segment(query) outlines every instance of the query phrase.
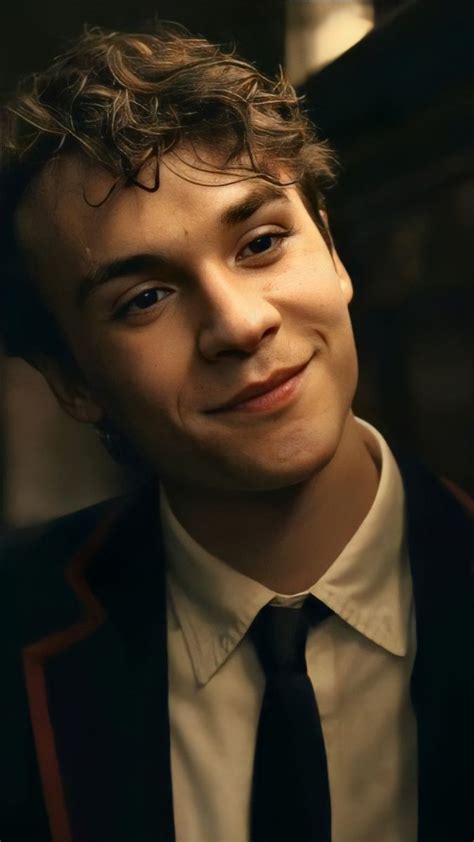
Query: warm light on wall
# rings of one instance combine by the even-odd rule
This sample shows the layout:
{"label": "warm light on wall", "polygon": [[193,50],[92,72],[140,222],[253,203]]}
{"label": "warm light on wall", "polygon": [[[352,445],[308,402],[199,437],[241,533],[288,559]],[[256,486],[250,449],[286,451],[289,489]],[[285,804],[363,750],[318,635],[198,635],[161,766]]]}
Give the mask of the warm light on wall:
{"label": "warm light on wall", "polygon": [[373,4],[367,0],[288,0],[287,10],[286,50],[285,65],[286,72],[292,84],[299,84],[311,73],[332,61],[366,35],[373,26]]}

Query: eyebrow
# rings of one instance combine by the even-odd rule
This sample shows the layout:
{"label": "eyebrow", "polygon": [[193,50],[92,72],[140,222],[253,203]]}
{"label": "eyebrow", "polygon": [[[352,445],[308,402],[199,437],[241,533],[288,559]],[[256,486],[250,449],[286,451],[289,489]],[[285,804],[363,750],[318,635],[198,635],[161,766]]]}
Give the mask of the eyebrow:
{"label": "eyebrow", "polygon": [[[158,252],[137,254],[123,258],[119,258],[97,266],[86,276],[79,283],[77,291],[77,306],[82,307],[89,296],[96,288],[112,280],[133,275],[138,275],[159,269],[169,269],[171,261]],[[264,183],[253,187],[244,198],[226,208],[219,220],[224,227],[229,228],[246,221],[263,206],[278,201],[290,202],[288,195],[281,187],[268,183]]]}
{"label": "eyebrow", "polygon": [[281,187],[268,183],[264,183],[253,187],[245,197],[229,207],[224,211],[221,217],[221,223],[226,227],[231,227],[248,219],[264,205],[278,201],[290,202],[288,195]]}
{"label": "eyebrow", "polygon": [[116,280],[123,277],[143,274],[148,271],[156,271],[157,269],[169,267],[169,262],[161,255],[157,253],[145,253],[141,254],[137,254],[124,258],[119,258],[98,266],[89,274],[80,281],[77,292],[77,303],[81,308],[89,296],[94,290],[112,280]]}

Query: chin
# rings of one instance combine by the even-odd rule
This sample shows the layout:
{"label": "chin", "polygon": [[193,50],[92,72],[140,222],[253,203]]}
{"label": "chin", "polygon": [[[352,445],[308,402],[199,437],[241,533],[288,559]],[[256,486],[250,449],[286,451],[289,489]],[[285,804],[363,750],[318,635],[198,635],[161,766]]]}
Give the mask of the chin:
{"label": "chin", "polygon": [[246,492],[273,491],[306,483],[327,466],[334,457],[337,447],[337,442],[328,442],[325,447],[321,447],[320,441],[317,448],[295,449],[295,444],[287,443],[285,447],[272,454],[259,453],[245,459],[241,457],[238,462],[226,466],[226,484],[228,488]]}

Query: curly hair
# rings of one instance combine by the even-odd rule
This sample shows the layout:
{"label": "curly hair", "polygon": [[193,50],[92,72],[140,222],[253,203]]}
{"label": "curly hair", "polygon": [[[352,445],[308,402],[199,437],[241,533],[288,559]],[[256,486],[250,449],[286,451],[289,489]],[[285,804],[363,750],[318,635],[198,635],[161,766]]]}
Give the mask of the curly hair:
{"label": "curly hair", "polygon": [[[276,79],[270,79],[230,50],[193,36],[178,25],[160,25],[154,33],[130,34],[94,28],[85,30],[69,50],[55,60],[46,71],[23,80],[14,97],[3,106],[0,176],[0,245],[4,295],[3,336],[7,352],[31,359],[37,351],[61,355],[65,350],[60,331],[33,288],[15,238],[14,216],[18,203],[47,162],[73,151],[104,167],[115,177],[112,189],[131,184],[147,189],[139,180],[143,166],[156,161],[155,189],[159,189],[159,160],[183,141],[210,146],[225,154],[224,169],[233,162],[245,163],[246,178],[261,178],[279,184],[278,173],[284,170],[301,190],[301,194],[327,241],[328,235],[319,212],[324,205],[324,192],[335,180],[336,157],[326,142],[319,140],[293,88],[280,72]],[[25,284],[30,292],[25,298]]]}

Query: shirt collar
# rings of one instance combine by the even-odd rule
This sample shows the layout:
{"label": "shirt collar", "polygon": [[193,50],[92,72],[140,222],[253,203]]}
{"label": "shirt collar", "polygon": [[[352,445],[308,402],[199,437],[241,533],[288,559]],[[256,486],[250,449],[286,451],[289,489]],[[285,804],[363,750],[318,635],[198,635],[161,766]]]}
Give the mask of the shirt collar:
{"label": "shirt collar", "polygon": [[402,480],[396,461],[383,437],[373,426],[357,417],[358,424],[362,425],[367,446],[381,467],[380,480],[375,499],[365,519],[339,556],[315,585],[303,593],[290,596],[279,594],[228,566],[225,562],[207,552],[184,530],[171,509],[163,487],[160,491],[160,509],[167,562],[167,577],[169,597],[184,638],[198,683],[204,685],[226,660],[244,636],[260,609],[270,601],[281,604],[299,604],[307,593],[312,593],[330,607],[343,620],[366,637],[395,655],[402,656],[407,653],[411,594],[411,580],[406,546],[404,493]]}
{"label": "shirt collar", "polygon": [[356,418],[365,430],[365,441],[374,458],[380,462],[381,468],[378,490],[370,510],[354,535],[339,556],[310,591],[334,610],[342,619],[374,642],[396,655],[403,656],[407,654],[409,639],[409,624],[412,590],[406,535],[405,495],[401,475],[395,459],[382,435],[371,425],[361,419]]}

